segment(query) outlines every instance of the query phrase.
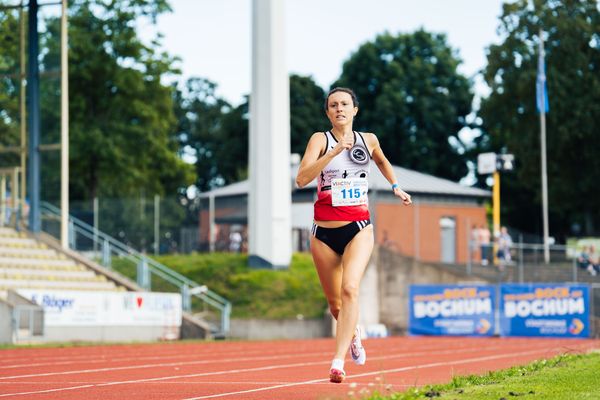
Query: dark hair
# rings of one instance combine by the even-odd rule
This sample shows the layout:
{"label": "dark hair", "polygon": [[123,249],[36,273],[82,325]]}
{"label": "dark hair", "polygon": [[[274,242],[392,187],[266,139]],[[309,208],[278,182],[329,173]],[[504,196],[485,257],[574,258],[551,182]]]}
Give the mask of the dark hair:
{"label": "dark hair", "polygon": [[325,111],[329,110],[328,109],[328,100],[331,95],[337,92],[343,92],[349,94],[351,97],[353,104],[354,107],[358,107],[359,103],[356,94],[351,89],[343,87],[335,87],[329,91],[325,100],[324,107]]}

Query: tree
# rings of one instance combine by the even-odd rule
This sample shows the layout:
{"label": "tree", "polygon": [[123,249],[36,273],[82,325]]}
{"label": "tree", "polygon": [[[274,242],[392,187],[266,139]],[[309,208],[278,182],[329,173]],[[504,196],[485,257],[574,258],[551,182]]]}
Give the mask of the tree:
{"label": "tree", "polygon": [[[234,107],[216,95],[217,84],[202,78],[190,78],[183,89],[176,92],[175,99],[180,151],[194,158],[198,179],[195,185],[202,191],[239,181],[248,177],[248,141],[249,135],[248,114],[249,110],[248,97],[240,106]],[[324,91],[309,77],[290,75],[291,144],[292,152],[303,154],[309,138],[315,131],[327,129],[328,123],[323,111]]]}
{"label": "tree", "polygon": [[[109,2],[91,0],[71,3],[69,25],[70,162],[71,182],[71,197],[91,199],[99,195],[124,197],[144,191],[148,194],[163,194],[193,182],[193,170],[177,156],[177,143],[172,138],[176,122],[173,113],[172,88],[160,82],[165,75],[178,72],[172,67],[174,59],[158,51],[158,42],[144,45],[137,36],[135,23],[138,19],[146,17],[152,18],[169,9],[166,0],[117,0]],[[55,18],[47,21],[48,35],[43,43],[45,48],[41,64],[45,70],[59,69],[59,21]],[[45,104],[46,122],[58,124],[58,107]]]}
{"label": "tree", "polygon": [[176,113],[178,120],[178,133],[180,152],[193,158],[197,176],[196,186],[201,191],[206,191],[219,186],[237,181],[247,168],[247,148],[248,144],[247,105],[234,108],[226,101],[216,95],[217,84],[202,78],[189,78],[183,90],[177,91],[176,98]]}
{"label": "tree", "polygon": [[[4,146],[20,146],[19,123],[19,98],[20,94],[19,63],[19,22],[16,11],[3,10],[0,14],[0,148]],[[0,153],[0,167],[11,166],[17,166],[19,163],[19,157],[17,153]]]}
{"label": "tree", "polygon": [[[484,72],[485,81],[491,89],[491,95],[482,101],[480,115],[483,120],[480,148],[497,152],[503,149],[515,154],[518,165],[514,174],[505,174],[502,179],[503,215],[508,224],[530,232],[541,233],[541,216],[540,127],[535,101],[535,86],[538,57],[539,30],[544,29],[546,70],[550,109],[547,118],[548,189],[551,233],[560,240],[570,233],[599,234],[600,208],[598,200],[597,184],[600,179],[600,139],[598,135],[600,115],[600,37],[600,13],[597,0],[540,1],[520,0],[514,3],[504,5],[499,30],[504,39],[501,44],[489,46],[488,64]],[[578,233],[577,225],[583,228]]]}
{"label": "tree", "polygon": [[468,170],[465,159],[461,154],[464,150],[464,145],[458,135],[459,131],[467,125],[465,118],[471,111],[472,94],[470,81],[456,71],[461,61],[455,51],[447,44],[445,35],[429,33],[421,29],[413,33],[394,36],[388,33],[377,36],[375,40],[364,44],[344,63],[341,78],[332,86],[344,86],[352,88],[356,93],[360,102],[355,128],[376,133],[388,159],[394,164],[454,180],[464,177]]}
{"label": "tree", "polygon": [[323,89],[317,85],[311,77],[304,77],[292,74],[290,77],[290,94],[291,152],[303,155],[309,139],[314,132],[328,129],[330,124],[325,115],[324,108],[325,93]]}

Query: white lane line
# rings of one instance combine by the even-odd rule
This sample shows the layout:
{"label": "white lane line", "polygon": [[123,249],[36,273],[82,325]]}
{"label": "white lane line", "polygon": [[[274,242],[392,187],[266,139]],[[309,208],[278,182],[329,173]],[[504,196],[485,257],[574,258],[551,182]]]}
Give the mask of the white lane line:
{"label": "white lane line", "polygon": [[[201,354],[191,354],[167,356],[168,357],[160,356],[134,357],[114,358],[104,356],[99,359],[93,360],[89,360],[89,358],[76,361],[61,361],[57,362],[24,364],[0,366],[0,369],[28,368],[42,366],[55,366],[75,364],[86,363],[86,364],[105,363],[109,362],[113,363],[118,362],[123,362],[135,360],[136,361],[143,361],[167,359],[171,359],[192,358],[196,359],[205,356],[211,356],[215,353],[208,353],[204,354],[200,353]],[[243,351],[247,354],[264,354],[265,350],[255,351]],[[226,356],[228,353],[239,354],[240,350],[236,352],[231,352],[219,353],[220,356]],[[279,356],[289,355],[289,353],[285,353],[279,352]],[[253,360],[246,357],[244,360]],[[230,359],[234,362],[239,359]]]}
{"label": "white lane line", "polygon": [[[306,357],[325,356],[330,352],[322,352],[306,353],[298,352],[295,354],[289,354],[270,356],[223,359],[214,359],[193,361],[168,363],[132,365],[126,366],[76,370],[19,375],[7,376],[0,376],[0,381],[11,379],[65,375],[91,373],[138,369],[142,369],[160,367],[172,367],[192,365],[197,365],[229,362],[260,361]],[[396,351],[402,353],[390,356],[381,356],[376,358],[370,357],[371,360],[378,359],[383,360],[392,358],[420,356],[432,354],[433,351],[436,354],[451,354],[457,352],[457,350],[463,350],[475,351],[471,347],[467,346],[450,350],[429,349],[422,352],[404,353],[405,346],[388,349],[387,353]],[[486,350],[496,350],[502,346],[489,346]],[[476,351],[482,350],[481,348]]]}
{"label": "white lane line", "polygon": [[[212,381],[208,382],[204,381],[188,381],[166,382],[143,382],[149,385],[159,386],[160,385],[164,386],[171,385],[196,385],[200,386],[213,385],[257,385],[255,386],[271,385],[290,384],[295,382],[285,381],[243,381]],[[60,384],[77,385],[83,385],[80,387],[89,386],[96,386],[102,384],[107,384],[110,382],[101,382],[92,384],[88,382],[74,381],[61,381]],[[56,385],[57,381],[40,381],[38,382],[27,382],[28,385]],[[386,386],[409,387],[414,387],[414,384],[386,384]],[[13,385],[16,384],[23,384],[23,382],[2,382],[0,385],[9,384]],[[358,386],[367,386],[367,383],[357,383]],[[341,385],[348,385],[352,382],[346,382]]]}
{"label": "white lane line", "polygon": [[[149,358],[144,356],[152,352],[153,348],[148,347],[147,351],[142,351],[129,353],[118,352],[118,349],[107,348],[100,352],[85,354],[78,353],[76,354],[60,356],[49,356],[34,354],[25,354],[21,357],[4,358],[0,359],[0,368],[8,368],[12,367],[11,362],[22,362],[25,360],[34,358],[39,362],[46,360],[64,362],[73,361],[71,362],[85,361],[91,358],[110,358],[114,353],[107,352],[114,350],[124,359],[140,359]],[[185,351],[188,356],[191,350],[194,354],[202,356],[204,355],[208,356],[217,352],[221,354],[237,354],[241,351],[252,354],[264,352],[264,350],[259,348],[250,350],[245,349],[243,346],[228,347],[223,349],[209,349],[205,346],[191,348],[183,348],[180,350]],[[177,352],[170,352],[156,356],[150,358],[160,358],[181,357],[181,351]],[[26,367],[34,364],[22,364]],[[303,346],[308,348],[311,346]],[[23,351],[24,353],[29,351]]]}
{"label": "white lane line", "polygon": [[[198,358],[205,356],[212,356],[217,351],[222,358],[231,354],[236,355],[242,352],[247,355],[264,353],[264,349],[258,349],[248,350],[241,346],[224,349],[215,349],[211,352],[204,348],[199,351],[194,350],[194,354],[168,353],[156,356],[140,356],[149,353],[145,352],[133,353],[124,355],[120,358],[113,358],[112,355],[105,352],[94,354],[85,355],[59,356],[46,356],[28,355],[24,357],[11,359],[3,358],[0,361],[0,369],[30,368],[44,366],[57,366],[73,364],[88,363],[122,362],[134,360],[156,360],[179,359],[191,357]],[[387,347],[385,351],[396,350],[401,351],[410,345],[406,340],[399,343],[395,342],[395,346],[391,348]],[[28,358],[33,358],[38,361],[34,363],[9,364],[9,362],[22,361]],[[436,348],[444,349],[448,347],[437,340]],[[428,345],[422,345],[423,349],[433,350],[432,346]],[[276,353],[280,355],[290,354],[280,350]],[[456,346],[454,348],[466,348],[470,345]],[[304,346],[303,344],[302,348],[314,348],[314,346]],[[42,362],[46,359],[51,359],[53,362]],[[236,362],[236,358],[229,358],[232,362]],[[292,350],[301,353],[297,347]]]}
{"label": "white lane line", "polygon": [[[327,366],[330,361],[313,362],[289,364],[231,370],[216,371],[210,372],[191,374],[168,376],[152,378],[146,378],[124,381],[117,381],[113,382],[92,384],[91,386],[96,387],[112,386],[128,384],[143,383],[148,383],[168,380],[173,379],[190,378],[219,375],[229,375],[235,373],[241,373],[262,371],[285,368],[291,368],[326,364]],[[370,358],[371,361],[382,360],[387,360],[396,358],[409,357],[414,356],[406,353],[400,355],[373,357]],[[318,380],[273,386],[272,388],[295,386],[301,384],[325,382],[329,379],[316,379]],[[436,352],[435,355],[446,354],[461,353],[454,350],[449,350],[442,352]],[[535,353],[549,351],[545,346],[543,349],[534,350]],[[16,395],[20,395],[19,392],[14,394],[0,395],[0,397],[4,397]],[[380,374],[381,370],[373,373],[369,373],[366,375]],[[468,349],[474,351],[481,352],[483,349]],[[256,391],[267,390],[267,388],[253,389]],[[528,352],[523,353],[513,353],[512,355],[528,354]],[[431,355],[431,351],[424,354]],[[54,391],[60,391],[60,389],[54,389]],[[418,368],[418,365],[413,368]],[[65,389],[70,391],[70,388]]]}
{"label": "white lane line", "polygon": [[[34,354],[25,354],[21,357],[8,358],[4,357],[0,360],[0,369],[19,367],[28,367],[42,365],[54,365],[55,363],[87,361],[92,358],[112,360],[112,353],[106,353],[113,348],[100,352],[81,355],[80,353],[66,356],[51,355],[45,356]],[[264,349],[255,349],[249,350],[242,345],[233,347],[209,349],[205,347],[192,348],[188,347],[181,350],[192,350],[196,356],[208,356],[217,353],[225,355],[230,354],[238,354],[242,352],[249,354],[264,353]],[[161,354],[160,356],[142,356],[149,353],[140,351],[124,354],[120,353],[122,361],[141,359],[182,358],[181,352]],[[39,362],[36,363],[15,365],[9,363],[14,362],[22,362],[27,359],[33,358]],[[405,348],[408,345],[409,341],[394,341],[395,347]],[[442,348],[448,347],[437,341],[430,341]],[[431,347],[429,342],[421,345],[424,349],[430,349]],[[307,348],[311,349],[315,347],[302,343],[301,348]],[[298,351],[298,345],[292,349],[282,349],[285,351]],[[43,362],[43,360],[52,360],[52,362]],[[153,350],[149,346],[148,350]]]}
{"label": "white lane line", "polygon": [[[173,367],[193,365],[210,364],[221,362],[226,362],[229,360],[202,360],[185,362],[150,364],[124,366],[120,367],[112,367],[92,369],[78,370],[32,374],[9,376],[0,376],[0,380],[36,377],[78,374],[102,372],[136,369],[143,369],[159,367]],[[237,358],[232,362],[257,361],[262,361],[275,360],[283,358],[290,358],[290,354],[286,355],[270,356],[257,357]],[[307,353],[301,355],[303,356],[309,357],[318,356],[324,356],[329,353],[324,352],[320,353]]]}
{"label": "white lane line", "polygon": [[[244,372],[252,372],[269,370],[281,368],[287,368],[300,367],[321,364],[326,364],[329,362],[312,362],[308,363],[300,363],[284,365],[279,365],[246,369],[232,370],[227,370],[223,371],[202,373],[152,378],[148,378],[133,380],[112,382],[97,384],[92,384],[78,387],[66,388],[63,390],[69,390],[77,388],[114,386],[119,385],[137,383],[146,383],[172,379],[183,378],[217,375],[222,374],[228,374]],[[8,397],[26,394],[45,393],[49,390],[43,390],[38,392],[15,393],[9,394],[1,394],[0,397]],[[58,388],[50,390],[54,391],[61,391],[62,389]]]}
{"label": "white lane line", "polygon": [[[46,357],[39,357],[32,355],[26,358],[34,358],[39,361],[35,363],[13,364],[0,365],[0,369],[12,369],[21,367],[26,368],[41,366],[49,366],[85,363],[99,363],[108,361],[112,362],[119,361],[142,360],[171,359],[177,359],[194,357],[197,358],[214,355],[215,351],[196,351],[183,354],[177,353],[154,356],[141,356],[141,354],[149,354],[140,352],[140,356],[131,355],[123,356],[120,358],[113,358],[111,354],[94,354],[71,357],[54,357],[51,362],[39,362]],[[248,354],[264,354],[264,349],[249,350],[242,348],[237,349],[229,349],[226,351],[218,351],[219,355],[224,356],[233,355],[237,355],[241,352]],[[284,354],[289,354],[289,352],[279,351],[275,353]],[[25,358],[11,360],[22,362]],[[0,362],[4,364],[7,359],[2,359]],[[90,360],[93,356],[96,359]]]}
{"label": "white lane line", "polygon": [[[535,354],[548,351],[546,349],[540,349],[538,350],[493,356],[481,357],[449,362],[432,363],[421,365],[416,365],[367,373],[357,374],[348,376],[348,378],[369,376],[400,372],[416,369],[422,369],[433,368],[441,366],[450,366],[462,364],[493,360],[497,359]],[[183,399],[184,400],[197,400],[214,398],[230,396],[249,393],[265,391],[303,385],[309,385],[326,381],[330,379],[315,379],[317,380],[312,380],[287,384],[274,385],[269,387],[217,394]]]}
{"label": "white lane line", "polygon": [[25,392],[6,394],[0,394],[0,397],[21,396],[23,395],[36,394],[48,393],[60,391],[64,391],[80,389],[85,388],[92,387],[95,385],[83,385],[81,386],[77,386],[64,388],[50,389],[38,391]]}

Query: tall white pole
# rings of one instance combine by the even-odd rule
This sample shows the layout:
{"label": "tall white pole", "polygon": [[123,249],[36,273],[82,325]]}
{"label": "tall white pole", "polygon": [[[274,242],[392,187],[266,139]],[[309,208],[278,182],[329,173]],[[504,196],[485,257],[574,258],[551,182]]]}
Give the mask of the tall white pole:
{"label": "tall white pole", "polygon": [[159,239],[160,233],[159,228],[160,230],[160,197],[157,193],[154,196],[154,254],[159,256],[160,243]]}
{"label": "tall white pole", "polygon": [[250,126],[249,167],[250,185],[248,211],[249,266],[275,268],[288,268],[291,258],[292,241],[291,234],[291,184],[289,88],[289,79],[285,62],[284,21],[284,0],[253,0],[252,41],[252,92],[250,98]]}
{"label": "tall white pole", "polygon": [[69,244],[68,235],[69,199],[69,110],[68,87],[68,43],[67,20],[67,0],[62,0],[61,29],[61,203],[61,244],[63,248],[68,248]]}
{"label": "tall white pole", "polygon": [[23,218],[23,214],[26,206],[25,201],[26,197],[27,181],[27,129],[26,88],[25,84],[26,80],[26,73],[25,42],[26,38],[25,27],[25,17],[23,0],[20,1],[20,12],[19,16],[20,22],[20,74],[19,78],[20,88],[20,119],[21,141],[21,154],[20,152],[21,166],[20,203],[19,208],[20,218]]}
{"label": "tall white pole", "polygon": [[211,193],[209,196],[209,250],[211,253],[215,251],[216,234],[215,217],[215,196]]}
{"label": "tall white pole", "polygon": [[[540,108],[540,119],[541,151],[541,170],[542,192],[543,219],[544,253],[544,260],[547,265],[550,261],[549,252],[549,232],[548,209],[548,191],[547,172],[546,149],[546,117],[545,119],[546,110],[545,105]],[[544,53],[543,30],[540,29],[539,38],[540,38],[539,47],[540,57],[544,58]]]}

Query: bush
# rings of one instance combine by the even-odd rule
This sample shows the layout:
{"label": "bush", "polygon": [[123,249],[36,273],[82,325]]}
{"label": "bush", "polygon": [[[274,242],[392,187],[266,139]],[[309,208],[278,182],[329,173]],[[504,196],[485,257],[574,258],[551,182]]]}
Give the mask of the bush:
{"label": "bush", "polygon": [[295,318],[300,314],[306,318],[321,318],[327,306],[311,256],[306,253],[297,253],[293,255],[289,269],[283,270],[256,269],[247,267],[248,255],[228,253],[212,253],[208,254],[174,255],[156,257],[158,261],[196,282],[207,286],[212,290],[232,302],[232,318],[259,318],[274,319]]}

